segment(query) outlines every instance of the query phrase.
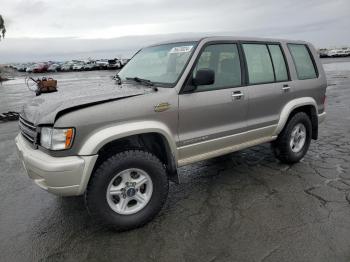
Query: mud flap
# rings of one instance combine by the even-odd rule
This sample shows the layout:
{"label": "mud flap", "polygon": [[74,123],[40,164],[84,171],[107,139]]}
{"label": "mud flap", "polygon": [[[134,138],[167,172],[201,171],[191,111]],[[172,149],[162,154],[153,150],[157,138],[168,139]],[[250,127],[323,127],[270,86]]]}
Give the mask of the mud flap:
{"label": "mud flap", "polygon": [[174,182],[176,184],[180,184],[180,178],[178,174],[177,168],[175,162],[174,158],[172,155],[170,163],[166,166],[167,173],[170,181]]}

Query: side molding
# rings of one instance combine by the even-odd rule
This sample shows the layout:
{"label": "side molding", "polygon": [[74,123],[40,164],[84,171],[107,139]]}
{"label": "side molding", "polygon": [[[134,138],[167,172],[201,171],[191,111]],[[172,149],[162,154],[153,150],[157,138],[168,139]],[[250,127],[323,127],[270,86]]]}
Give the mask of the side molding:
{"label": "side molding", "polygon": [[89,136],[79,151],[78,155],[92,155],[97,154],[100,149],[106,144],[113,141],[125,137],[145,133],[159,133],[165,137],[170,147],[172,154],[177,162],[178,156],[175,140],[175,136],[171,132],[169,128],[164,124],[160,122],[156,121],[137,121],[137,122],[118,124],[112,126],[108,126],[104,128],[98,130]]}
{"label": "side molding", "polygon": [[315,100],[311,97],[301,97],[303,98],[299,98],[292,100],[286,104],[282,110],[280,115],[278,124],[274,134],[276,136],[281,132],[285,125],[291,112],[295,109],[299,107],[307,105],[311,105],[315,107],[317,113],[317,105]]}

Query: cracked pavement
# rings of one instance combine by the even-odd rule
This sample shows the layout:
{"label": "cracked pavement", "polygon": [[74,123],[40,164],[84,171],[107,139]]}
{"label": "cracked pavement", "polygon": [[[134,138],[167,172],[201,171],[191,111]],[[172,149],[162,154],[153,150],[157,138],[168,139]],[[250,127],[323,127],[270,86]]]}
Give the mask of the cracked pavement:
{"label": "cracked pavement", "polygon": [[[60,198],[40,189],[27,177],[16,155],[14,140],[17,132],[17,123],[0,123],[0,241],[1,261],[109,261],[113,259],[120,261],[309,261],[350,261],[350,88],[350,59],[324,60],[329,84],[327,91],[327,118],[320,127],[319,140],[312,142],[308,153],[301,162],[292,166],[281,164],[274,158],[268,144],[255,147],[225,156],[180,168],[181,185],[171,185],[168,201],[159,216],[143,228],[123,233],[115,233],[93,222],[84,207],[83,197]],[[0,112],[19,107],[22,96],[29,97],[29,92],[19,95],[17,91],[25,87],[19,82],[11,86],[0,86]],[[87,74],[99,74],[94,71]]]}

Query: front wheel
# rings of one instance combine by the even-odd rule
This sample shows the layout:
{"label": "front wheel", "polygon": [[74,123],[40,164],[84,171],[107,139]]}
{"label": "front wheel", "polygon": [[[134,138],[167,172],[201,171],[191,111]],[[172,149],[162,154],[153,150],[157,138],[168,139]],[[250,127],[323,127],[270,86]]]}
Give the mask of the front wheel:
{"label": "front wheel", "polygon": [[85,199],[86,205],[90,214],[105,224],[119,231],[127,230],[139,227],[145,224],[154,218],[160,211],[166,200],[168,192],[168,178],[163,164],[152,153],[136,150],[131,150],[114,155],[102,163],[90,179],[85,195]]}
{"label": "front wheel", "polygon": [[312,125],[309,116],[303,112],[299,112],[294,115],[287,123],[285,127],[279,135],[276,141],[272,142],[272,148],[275,155],[280,161],[287,164],[291,164],[299,162],[304,156],[308,150],[311,141],[312,131]]}

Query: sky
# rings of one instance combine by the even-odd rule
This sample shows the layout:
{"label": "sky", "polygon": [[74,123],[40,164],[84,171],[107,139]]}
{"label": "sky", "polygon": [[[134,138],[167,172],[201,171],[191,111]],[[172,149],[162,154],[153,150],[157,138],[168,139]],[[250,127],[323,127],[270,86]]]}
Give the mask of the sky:
{"label": "sky", "polygon": [[140,48],[155,42],[164,40],[199,35],[225,35],[252,36],[306,40],[311,42],[317,47],[335,47],[350,46],[350,0],[344,0],[192,0],[73,0],[1,0],[0,7],[0,13],[5,20],[7,32],[6,38],[0,42],[0,63],[34,61],[95,58],[106,58],[119,56],[129,57]]}

